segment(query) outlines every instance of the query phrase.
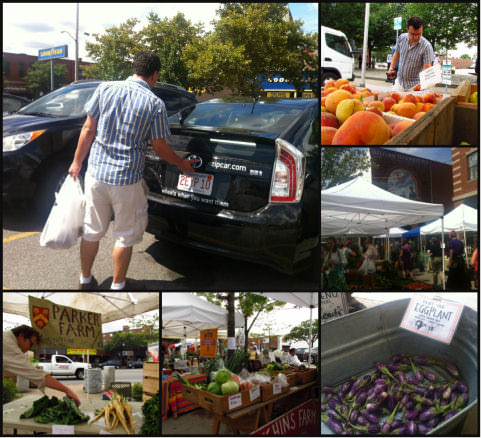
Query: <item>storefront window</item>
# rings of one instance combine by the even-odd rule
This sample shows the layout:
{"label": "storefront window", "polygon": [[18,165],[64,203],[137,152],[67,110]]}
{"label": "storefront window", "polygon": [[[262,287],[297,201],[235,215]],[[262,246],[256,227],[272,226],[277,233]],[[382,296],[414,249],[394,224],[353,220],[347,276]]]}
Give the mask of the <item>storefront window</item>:
{"label": "storefront window", "polygon": [[477,180],[478,178],[478,151],[476,151],[467,156],[468,166],[468,179],[471,180]]}

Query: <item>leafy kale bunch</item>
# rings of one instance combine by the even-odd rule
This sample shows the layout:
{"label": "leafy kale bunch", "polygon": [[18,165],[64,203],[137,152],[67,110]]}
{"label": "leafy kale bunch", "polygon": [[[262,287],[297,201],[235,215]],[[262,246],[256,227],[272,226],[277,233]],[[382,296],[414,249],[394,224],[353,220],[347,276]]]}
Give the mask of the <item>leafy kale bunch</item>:
{"label": "leafy kale bunch", "polygon": [[150,436],[159,435],[160,431],[160,400],[159,391],[153,397],[145,402],[142,407],[142,411],[144,416],[144,423],[140,431],[141,435],[145,435]]}
{"label": "leafy kale bunch", "polygon": [[64,397],[61,401],[56,397],[49,399],[46,395],[40,399],[35,401],[32,407],[22,414],[21,414],[20,419],[24,419],[33,418],[34,421],[38,423],[51,423],[65,425],[73,425],[84,422],[89,420],[90,417],[82,413],[78,408],[74,400],[68,397]]}

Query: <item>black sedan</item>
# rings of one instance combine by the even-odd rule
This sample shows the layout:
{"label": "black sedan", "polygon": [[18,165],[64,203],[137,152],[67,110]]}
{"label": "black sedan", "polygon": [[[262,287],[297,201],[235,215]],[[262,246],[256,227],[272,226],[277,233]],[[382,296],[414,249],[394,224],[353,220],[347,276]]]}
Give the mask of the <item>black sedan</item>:
{"label": "black sedan", "polygon": [[[54,193],[65,176],[72,161],[82,126],[86,118],[84,107],[101,81],[77,81],[50,93],[24,107],[14,114],[3,117],[3,200],[15,203],[33,200],[36,211],[46,216],[50,210],[54,197]],[[151,90],[164,101],[169,115],[197,102],[195,96],[180,87],[159,83]],[[84,159],[85,168],[89,159]]]}
{"label": "black sedan", "polygon": [[318,100],[266,100],[226,98],[212,100],[192,106],[169,118],[172,136],[166,140],[181,158],[197,159],[195,174],[181,174],[176,167],[162,160],[152,151],[147,156],[144,177],[149,186],[149,231],[158,237],[230,257],[266,265],[285,273],[293,274],[315,265],[319,231],[319,135]]}
{"label": "black sedan", "polygon": [[2,108],[3,116],[14,113],[31,102],[31,100],[21,96],[15,95],[8,93],[2,93]]}
{"label": "black sedan", "polygon": [[99,362],[99,367],[103,369],[106,366],[113,366],[116,368],[120,368],[121,364],[122,363],[118,360],[114,360],[116,359],[112,360],[108,360],[104,362],[100,363]]}
{"label": "black sedan", "polygon": [[128,363],[128,368],[143,368],[143,360],[139,359],[138,360]]}

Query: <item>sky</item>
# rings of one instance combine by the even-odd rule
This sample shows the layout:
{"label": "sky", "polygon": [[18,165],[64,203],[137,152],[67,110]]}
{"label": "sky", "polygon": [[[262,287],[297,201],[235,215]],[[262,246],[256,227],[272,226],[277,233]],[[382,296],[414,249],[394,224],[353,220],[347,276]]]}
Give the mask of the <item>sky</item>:
{"label": "sky", "polygon": [[451,148],[447,148],[437,147],[433,148],[427,147],[388,147],[387,149],[406,154],[429,159],[435,161],[447,164],[452,164],[451,152]]}
{"label": "sky", "polygon": [[[76,3],[42,3],[3,3],[3,52],[22,53],[37,56],[39,49],[68,45],[68,59],[75,59],[75,45],[73,37],[75,37]],[[217,18],[216,11],[219,7],[220,3],[80,3],[79,10],[79,58],[85,61],[94,61],[88,58],[84,47],[86,42],[95,42],[94,34],[104,34],[106,29],[113,26],[118,26],[130,18],[136,18],[141,21],[134,30],[139,30],[147,24],[147,17],[150,11],[157,13],[161,18],[171,18],[181,11],[193,23],[202,23],[206,31],[212,30],[211,21]],[[318,3],[289,3],[293,19],[300,19],[304,22],[303,31],[309,33],[318,31]],[[68,31],[72,37],[67,34],[61,31]],[[91,35],[87,37],[84,32]]]}

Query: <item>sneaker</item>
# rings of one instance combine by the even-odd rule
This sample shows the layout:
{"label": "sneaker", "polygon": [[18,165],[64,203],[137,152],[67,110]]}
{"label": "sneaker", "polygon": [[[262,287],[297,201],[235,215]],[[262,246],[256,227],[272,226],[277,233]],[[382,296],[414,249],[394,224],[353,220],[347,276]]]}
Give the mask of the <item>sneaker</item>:
{"label": "sneaker", "polygon": [[79,285],[78,290],[82,290],[87,291],[95,290],[98,286],[97,280],[96,280],[94,276],[92,276],[92,278],[90,282],[85,284],[81,284],[79,281]]}
{"label": "sneaker", "polygon": [[126,283],[124,288],[120,290],[125,291],[140,291],[147,290],[143,281],[127,279],[126,278],[125,283]]}

